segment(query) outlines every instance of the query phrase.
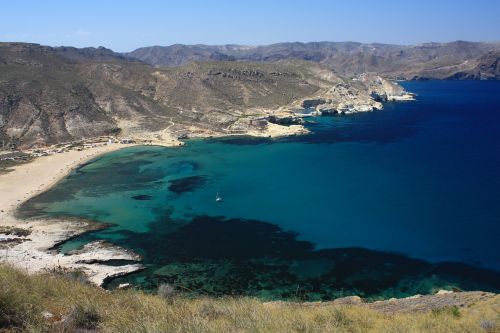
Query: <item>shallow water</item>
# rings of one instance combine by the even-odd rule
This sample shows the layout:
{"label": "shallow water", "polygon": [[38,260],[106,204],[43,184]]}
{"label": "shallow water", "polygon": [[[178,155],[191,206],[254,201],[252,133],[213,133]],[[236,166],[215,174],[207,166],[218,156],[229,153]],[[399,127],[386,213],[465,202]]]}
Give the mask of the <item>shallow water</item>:
{"label": "shallow water", "polygon": [[[406,89],[418,94],[417,102],[387,103],[384,110],[351,116],[310,118],[311,135],[275,140],[240,137],[215,140],[191,140],[184,148],[132,147],[105,155],[79,168],[49,191],[29,201],[24,207],[26,215],[76,216],[114,224],[110,228],[66,242],[60,249],[66,252],[94,239],[105,239],[143,254],[147,270],[111,281],[110,287],[124,281],[136,283],[147,289],[167,281],[188,292],[212,294],[247,294],[270,298],[330,299],[342,295],[356,294],[369,297],[402,296],[447,287],[492,290],[500,290],[500,204],[500,82],[455,81],[405,82]],[[214,202],[217,191],[223,198],[222,202]]]}

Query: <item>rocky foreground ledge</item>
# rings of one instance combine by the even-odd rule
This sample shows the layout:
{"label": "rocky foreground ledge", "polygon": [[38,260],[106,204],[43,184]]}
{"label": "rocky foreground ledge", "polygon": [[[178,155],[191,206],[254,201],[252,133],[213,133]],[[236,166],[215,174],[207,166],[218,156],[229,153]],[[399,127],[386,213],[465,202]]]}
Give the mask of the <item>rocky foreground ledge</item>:
{"label": "rocky foreground ledge", "polygon": [[[88,281],[100,286],[109,278],[127,274],[144,268],[139,262],[141,257],[130,251],[103,241],[95,241],[87,244],[80,249],[66,254],[60,253],[55,249],[59,243],[93,229],[95,227],[84,221],[58,220],[37,220],[33,221],[19,221],[15,227],[0,227],[0,262],[9,263],[28,273],[39,273],[55,271],[78,271],[83,273]],[[108,261],[121,260],[127,264],[116,266],[107,264]]]}
{"label": "rocky foreground ledge", "polygon": [[154,295],[131,289],[125,290],[107,291],[60,274],[27,275],[8,266],[0,265],[0,298],[3,302],[0,317],[0,327],[10,332],[219,332],[356,332],[385,333],[389,332],[496,333],[500,327],[499,309],[500,305],[500,295],[479,292],[441,293],[434,295],[369,303],[365,303],[355,297],[344,298],[330,302],[314,303],[264,302],[258,299],[249,297],[184,297],[171,288],[166,288]]}
{"label": "rocky foreground ledge", "polygon": [[377,311],[386,314],[409,313],[422,313],[439,310],[446,308],[465,308],[477,303],[492,300],[500,307],[500,295],[493,293],[479,291],[461,292],[456,292],[441,290],[433,295],[416,295],[400,299],[393,298],[386,300],[371,302],[366,302],[358,296],[352,296],[340,298],[333,301],[321,302],[307,302],[303,303],[280,301],[267,302],[265,305],[273,307],[293,307],[297,306],[304,307],[325,307],[333,305],[357,306]]}

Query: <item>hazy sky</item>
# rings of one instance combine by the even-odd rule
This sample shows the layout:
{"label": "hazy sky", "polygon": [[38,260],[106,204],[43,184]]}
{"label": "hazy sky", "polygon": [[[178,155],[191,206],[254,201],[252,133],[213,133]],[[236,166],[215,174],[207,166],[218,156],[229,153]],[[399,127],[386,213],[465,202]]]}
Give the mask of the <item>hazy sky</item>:
{"label": "hazy sky", "polygon": [[0,41],[14,41],[33,42],[47,45],[96,46],[105,46],[117,51],[130,51],[138,47],[156,45],[168,45],[176,43],[193,44],[225,44],[229,43],[254,45],[288,41],[350,41],[412,44],[431,41],[443,42],[461,39],[476,41],[500,41],[500,0],[397,0],[364,1],[360,0],[256,0],[252,1],[238,0],[227,1],[193,0],[162,1],[146,0],[98,0],[30,0],[0,0]]}

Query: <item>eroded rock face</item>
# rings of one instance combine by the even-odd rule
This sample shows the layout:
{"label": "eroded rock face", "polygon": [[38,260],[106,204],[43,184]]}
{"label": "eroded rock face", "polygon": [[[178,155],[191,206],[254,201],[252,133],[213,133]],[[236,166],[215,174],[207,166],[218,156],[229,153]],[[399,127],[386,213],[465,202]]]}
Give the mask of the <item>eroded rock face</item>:
{"label": "eroded rock face", "polygon": [[346,80],[337,82],[328,89],[322,91],[316,95],[316,98],[303,100],[301,106],[304,108],[315,108],[314,114],[347,114],[359,112],[367,112],[383,108],[382,102],[401,100],[413,100],[414,96],[406,91],[398,83],[384,79],[379,76],[369,75],[364,74],[354,78],[350,81]]}
{"label": "eroded rock face", "polygon": [[395,82],[388,80],[384,79],[379,76],[371,76],[361,75],[360,79],[368,82],[369,89],[372,91],[371,96],[376,100],[382,102],[389,101],[393,101],[414,100],[414,94],[408,92],[400,85]]}

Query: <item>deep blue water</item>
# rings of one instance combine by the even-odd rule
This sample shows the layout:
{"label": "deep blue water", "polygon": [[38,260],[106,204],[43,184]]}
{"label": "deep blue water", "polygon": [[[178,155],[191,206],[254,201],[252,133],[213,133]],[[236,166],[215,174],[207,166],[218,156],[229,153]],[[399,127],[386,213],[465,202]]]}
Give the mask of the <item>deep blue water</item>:
{"label": "deep blue water", "polygon": [[[109,287],[126,280],[149,290],[162,282],[172,283],[182,290],[213,295],[230,294],[247,294],[270,298],[328,299],[347,294],[357,294],[369,297],[401,296],[432,291],[437,288],[450,288],[500,290],[500,284],[500,92],[500,82],[468,81],[405,82],[404,87],[418,95],[416,102],[386,103],[384,110],[347,116],[309,118],[308,126],[314,134],[277,140],[238,137],[215,140],[191,140],[182,148],[132,147],[102,156],[81,167],[49,191],[28,202],[23,210],[29,215],[76,216],[113,224],[110,228],[83,236],[64,244],[60,250],[67,252],[93,239],[105,239],[143,254],[147,270],[111,281]],[[224,202],[216,203],[214,199],[218,191]]]}

